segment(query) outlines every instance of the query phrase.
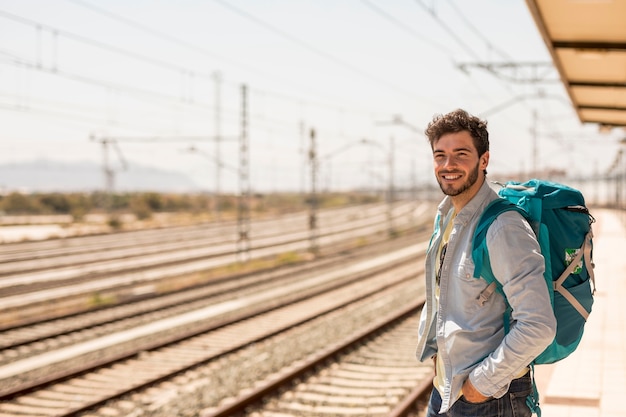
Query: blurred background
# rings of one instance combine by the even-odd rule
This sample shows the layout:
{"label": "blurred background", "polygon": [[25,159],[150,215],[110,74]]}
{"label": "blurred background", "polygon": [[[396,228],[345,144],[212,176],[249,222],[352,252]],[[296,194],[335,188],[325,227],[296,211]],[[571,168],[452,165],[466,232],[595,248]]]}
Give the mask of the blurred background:
{"label": "blurred background", "polygon": [[[403,199],[434,187],[430,150],[422,131],[434,115],[460,107],[489,121],[491,144],[490,179],[501,180],[541,177],[584,187],[594,178],[606,177],[617,162],[624,130],[580,122],[528,7],[524,0],[478,0],[470,3],[451,0],[399,0],[390,3],[372,0],[323,1],[246,0],[182,1],[0,0],[0,189],[1,195],[43,193],[90,193],[96,207],[111,209],[116,193],[167,193],[226,197],[239,195],[294,194],[360,192]],[[594,184],[588,195],[601,204],[615,200],[615,189]],[[216,212],[216,202],[207,197],[196,209]],[[140,203],[162,208],[165,202]]]}

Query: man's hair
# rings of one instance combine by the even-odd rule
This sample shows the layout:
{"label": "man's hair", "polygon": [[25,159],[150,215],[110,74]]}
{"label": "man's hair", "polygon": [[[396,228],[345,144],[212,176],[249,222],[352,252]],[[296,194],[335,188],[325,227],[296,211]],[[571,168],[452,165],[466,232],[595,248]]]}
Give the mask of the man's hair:
{"label": "man's hair", "polygon": [[426,128],[425,133],[428,138],[431,148],[433,148],[435,143],[439,140],[441,136],[451,133],[457,133],[463,131],[468,131],[473,139],[474,146],[477,150],[479,157],[489,150],[489,135],[487,129],[487,121],[471,115],[464,110],[457,109],[444,115],[440,114],[436,115]]}

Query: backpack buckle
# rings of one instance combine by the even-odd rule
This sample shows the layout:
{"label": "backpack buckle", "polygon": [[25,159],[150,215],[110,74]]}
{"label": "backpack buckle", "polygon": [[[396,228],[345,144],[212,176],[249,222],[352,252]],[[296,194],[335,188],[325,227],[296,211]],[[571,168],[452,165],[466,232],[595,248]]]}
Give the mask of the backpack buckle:
{"label": "backpack buckle", "polygon": [[496,284],[495,282],[491,282],[479,295],[477,299],[477,301],[480,306],[484,306],[496,289]]}

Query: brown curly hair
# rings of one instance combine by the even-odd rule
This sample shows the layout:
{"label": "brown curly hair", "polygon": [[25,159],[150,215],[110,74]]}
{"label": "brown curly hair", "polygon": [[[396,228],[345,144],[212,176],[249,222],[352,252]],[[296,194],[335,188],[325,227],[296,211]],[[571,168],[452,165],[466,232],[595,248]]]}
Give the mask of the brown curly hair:
{"label": "brown curly hair", "polygon": [[450,133],[455,133],[463,131],[468,131],[473,139],[474,146],[476,147],[479,157],[489,150],[489,135],[487,129],[487,121],[471,115],[463,109],[457,109],[444,115],[440,114],[434,116],[433,120],[430,122],[425,130],[426,135],[432,148],[441,136]]}

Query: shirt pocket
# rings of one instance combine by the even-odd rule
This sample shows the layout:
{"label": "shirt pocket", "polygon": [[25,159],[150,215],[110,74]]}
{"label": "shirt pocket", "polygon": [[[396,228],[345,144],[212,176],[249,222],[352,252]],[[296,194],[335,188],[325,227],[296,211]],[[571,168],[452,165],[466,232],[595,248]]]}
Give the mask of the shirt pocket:
{"label": "shirt pocket", "polygon": [[484,279],[473,277],[474,271],[474,264],[471,257],[466,257],[460,261],[453,275],[457,284],[453,286],[454,298],[465,314],[475,314],[480,311],[483,307],[479,302],[479,297],[481,293],[488,285]]}
{"label": "shirt pocket", "polygon": [[[455,278],[462,280],[465,283],[471,286],[474,284],[485,283],[485,281],[481,279],[474,278],[473,275],[475,267],[471,256],[464,256],[459,262],[456,271],[454,272]],[[480,287],[476,284],[476,288]]]}

